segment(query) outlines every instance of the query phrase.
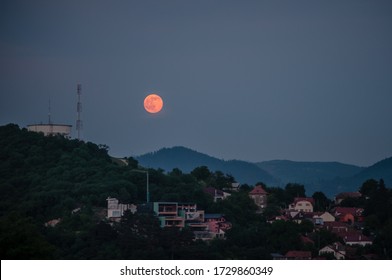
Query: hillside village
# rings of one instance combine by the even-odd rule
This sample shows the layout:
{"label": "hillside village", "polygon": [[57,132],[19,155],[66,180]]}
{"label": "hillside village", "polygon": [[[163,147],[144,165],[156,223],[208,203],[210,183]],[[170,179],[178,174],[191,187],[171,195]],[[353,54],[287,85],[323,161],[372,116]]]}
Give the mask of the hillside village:
{"label": "hillside village", "polygon": [[[311,197],[296,197],[292,203],[285,209],[281,209],[281,214],[270,218],[267,222],[272,223],[279,221],[291,221],[300,224],[306,221],[312,223],[314,227],[313,231],[324,230],[335,234],[340,240],[318,249],[318,255],[312,255],[312,251],[289,251],[284,254],[276,253],[271,254],[272,259],[287,259],[304,260],[333,258],[338,259],[345,259],[356,258],[356,251],[358,247],[369,246],[373,244],[372,238],[363,234],[364,209],[356,207],[345,207],[340,205],[345,199],[362,198],[361,192],[345,192],[336,195],[333,206],[330,210],[321,212],[314,212],[315,200]],[[110,221],[119,222],[125,211],[135,213],[139,211],[152,213],[159,219],[161,227],[175,227],[181,229],[188,226],[194,235],[194,240],[210,241],[214,239],[225,239],[225,232],[231,229],[231,224],[222,213],[205,213],[203,209],[198,209],[196,204],[192,203],[168,202],[155,202],[140,205],[130,204],[122,204],[115,198],[107,198],[107,217]],[[261,185],[257,185],[249,192],[249,196],[254,202],[257,207],[256,212],[261,215],[268,204],[268,193]],[[226,199],[232,193],[209,187],[204,190],[213,198],[214,202]],[[314,245],[312,240],[305,235],[301,236],[302,242]],[[372,254],[362,256],[366,259],[377,259],[378,255]],[[238,185],[230,191],[238,191]]]}

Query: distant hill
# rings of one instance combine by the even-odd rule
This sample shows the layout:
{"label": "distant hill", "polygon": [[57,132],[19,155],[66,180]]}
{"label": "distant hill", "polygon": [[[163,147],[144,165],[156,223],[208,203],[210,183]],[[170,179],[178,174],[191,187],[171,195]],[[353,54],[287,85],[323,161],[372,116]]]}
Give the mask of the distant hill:
{"label": "distant hill", "polygon": [[273,160],[271,161],[266,161],[257,163],[258,166],[280,180],[281,185],[284,185],[288,183],[297,183],[304,184],[309,195],[317,191],[321,190],[327,194],[331,194],[332,195],[338,191],[337,187],[342,185],[341,180],[344,178],[350,178],[365,169],[354,165],[350,165],[337,162],[298,162],[286,160]]}
{"label": "distant hill", "polygon": [[142,166],[158,169],[156,168],[160,168],[168,172],[174,168],[178,168],[184,172],[189,173],[195,168],[201,166],[207,166],[212,171],[221,171],[224,173],[232,175],[235,179],[241,183],[255,184],[258,182],[262,182],[272,185],[276,184],[278,181],[267,172],[261,169],[255,164],[244,161],[236,160],[224,161],[184,147],[176,147],[168,148],[164,148],[157,151],[136,157],[136,158]]}
{"label": "distant hill", "polygon": [[378,180],[383,179],[387,187],[392,187],[392,157],[390,157],[380,161],[369,167],[362,169],[361,171],[350,178],[343,184],[349,186],[359,186],[365,181],[369,179],[373,179]]}
{"label": "distant hill", "polygon": [[286,160],[276,160],[253,163],[237,160],[221,160],[185,147],[173,147],[171,148],[164,148],[155,152],[149,153],[136,157],[136,158],[142,166],[154,168],[161,168],[168,172],[174,168],[178,168],[184,172],[190,172],[196,167],[205,165],[212,171],[220,170],[225,173],[230,174],[240,183],[254,184],[260,181],[266,183],[267,185],[284,187],[288,183],[299,183],[305,185],[307,195],[311,195],[316,191],[323,191],[327,196],[332,197],[340,192],[347,191],[354,191],[358,190],[362,183],[368,179],[378,179],[383,178],[387,186],[392,186],[392,157],[381,161],[367,168],[336,162],[298,162]]}
{"label": "distant hill", "polygon": [[294,182],[314,182],[354,176],[365,168],[363,168],[353,165],[344,164],[337,162],[298,162],[286,160],[273,160],[271,161],[267,161],[256,163],[259,167],[267,171],[272,175],[280,179],[283,183]]}

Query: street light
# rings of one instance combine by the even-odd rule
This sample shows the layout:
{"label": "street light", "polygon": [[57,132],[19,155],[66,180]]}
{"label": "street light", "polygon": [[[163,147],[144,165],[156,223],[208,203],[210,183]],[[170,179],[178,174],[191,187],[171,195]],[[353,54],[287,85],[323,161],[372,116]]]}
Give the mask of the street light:
{"label": "street light", "polygon": [[149,172],[145,170],[136,169],[132,169],[131,172],[146,173],[147,182],[146,185],[146,193],[147,191],[146,195],[147,203],[151,202],[150,201],[149,188]]}

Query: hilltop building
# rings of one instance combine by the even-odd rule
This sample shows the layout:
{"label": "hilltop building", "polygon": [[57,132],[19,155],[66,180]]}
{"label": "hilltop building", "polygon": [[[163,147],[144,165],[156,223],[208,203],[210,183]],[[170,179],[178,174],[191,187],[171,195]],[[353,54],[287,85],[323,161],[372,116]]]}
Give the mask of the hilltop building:
{"label": "hilltop building", "polygon": [[55,124],[49,123],[47,124],[35,124],[27,125],[27,130],[35,132],[42,133],[46,136],[51,136],[60,135],[65,137],[70,138],[71,130],[72,125],[60,124]]}

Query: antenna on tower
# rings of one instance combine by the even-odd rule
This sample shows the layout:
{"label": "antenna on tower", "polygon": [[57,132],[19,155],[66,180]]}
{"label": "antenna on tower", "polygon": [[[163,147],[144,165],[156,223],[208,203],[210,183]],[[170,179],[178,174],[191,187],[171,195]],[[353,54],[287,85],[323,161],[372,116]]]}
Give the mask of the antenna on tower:
{"label": "antenna on tower", "polygon": [[53,123],[51,121],[51,100],[49,96],[48,112],[48,124],[49,124]]}
{"label": "antenna on tower", "polygon": [[77,108],[77,115],[76,128],[78,135],[78,140],[80,140],[80,136],[82,127],[83,126],[81,118],[82,107],[81,100],[81,84],[77,84],[77,93],[78,97]]}

